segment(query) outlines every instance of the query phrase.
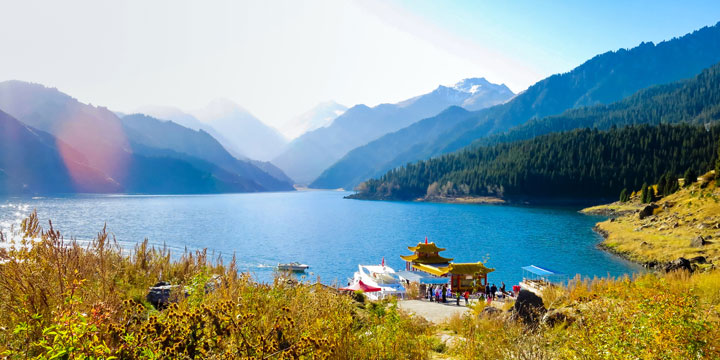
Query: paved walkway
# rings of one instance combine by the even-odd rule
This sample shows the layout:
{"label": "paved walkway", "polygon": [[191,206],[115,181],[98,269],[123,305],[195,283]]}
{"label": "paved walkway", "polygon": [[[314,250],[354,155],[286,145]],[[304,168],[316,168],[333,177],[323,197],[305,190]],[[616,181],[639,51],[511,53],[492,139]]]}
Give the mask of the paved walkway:
{"label": "paved walkway", "polygon": [[449,302],[444,304],[426,301],[416,300],[403,300],[398,302],[398,306],[405,311],[422,317],[433,323],[439,324],[455,314],[462,314],[470,309],[464,305],[464,300],[461,300],[461,306],[457,306],[455,301]]}

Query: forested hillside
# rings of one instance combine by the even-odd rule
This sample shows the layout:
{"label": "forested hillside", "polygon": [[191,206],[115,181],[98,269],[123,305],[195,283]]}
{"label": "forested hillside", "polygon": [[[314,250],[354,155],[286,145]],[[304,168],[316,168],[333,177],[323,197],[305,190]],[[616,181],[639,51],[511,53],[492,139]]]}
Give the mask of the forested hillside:
{"label": "forested hillside", "polygon": [[720,119],[720,63],[705,70],[693,79],[684,80],[669,84],[656,86],[645,89],[621,101],[608,105],[601,105],[569,110],[561,115],[532,120],[505,133],[477,141],[476,144],[483,145],[527,139],[544,134],[587,127],[601,129],[608,129],[613,126],[620,126],[636,124],[687,123],[701,124]]}
{"label": "forested hillside", "polygon": [[720,131],[720,126],[697,126],[682,124],[653,126],[643,125],[605,131],[585,129],[545,135],[529,140],[478,148],[423,161],[390,171],[379,179],[369,180],[361,185],[355,198],[407,200],[425,196],[490,195],[511,198],[615,198],[623,188],[638,189],[647,179],[656,179],[667,172],[679,174],[690,168],[702,171],[709,170],[714,166]]}
{"label": "forested hillside", "polygon": [[[706,68],[720,62],[720,24],[710,27],[706,27],[684,36],[656,44],[643,43],[633,49],[622,49],[598,55],[566,73],[553,75],[538,82],[506,103],[468,114],[458,114],[460,118],[454,119],[439,116],[426,119],[353,150],[327,170],[313,183],[312,187],[331,188],[343,187],[351,188],[364,179],[379,176],[391,169],[412,162],[456,151],[484,137],[502,132],[533,119],[559,114],[569,109],[599,104],[608,104],[631,95],[641,89],[693,77]],[[433,132],[418,134],[417,128],[433,128]],[[361,158],[370,159],[363,163],[357,161]],[[355,166],[346,162],[356,162],[360,165]]]}

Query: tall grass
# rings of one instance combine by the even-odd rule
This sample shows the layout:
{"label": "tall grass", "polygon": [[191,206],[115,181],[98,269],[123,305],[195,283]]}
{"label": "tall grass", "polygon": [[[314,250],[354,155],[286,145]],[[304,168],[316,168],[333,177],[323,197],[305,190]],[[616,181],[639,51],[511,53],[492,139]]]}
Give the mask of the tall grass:
{"label": "tall grass", "polygon": [[[392,302],[364,305],[325,286],[306,283],[292,284],[277,280],[270,284],[259,284],[237,271],[234,260],[228,265],[208,259],[206,251],[186,252],[175,261],[168,250],[148,247],[147,241],[138,245],[130,255],[125,255],[104,228],[87,247],[66,239],[50,225],[47,231],[40,227],[36,214],[32,214],[21,226],[20,238],[0,254],[0,355],[12,358],[121,358],[125,359],[242,358],[322,358],[345,359],[363,358],[384,359],[427,358],[431,344],[430,326],[413,320],[399,311]],[[172,295],[174,302],[162,311],[155,310],[145,299],[148,289],[160,279],[180,286]]]}
{"label": "tall grass", "polygon": [[526,326],[506,316],[490,318],[478,317],[465,317],[461,325],[454,318],[450,325],[465,341],[450,351],[460,358],[469,359],[664,359],[720,359],[720,271],[691,274],[684,272],[676,272],[663,275],[645,274],[632,278],[582,280],[576,277],[567,287],[558,287],[543,296],[553,312],[566,314],[569,320],[554,324],[542,322],[537,326]]}

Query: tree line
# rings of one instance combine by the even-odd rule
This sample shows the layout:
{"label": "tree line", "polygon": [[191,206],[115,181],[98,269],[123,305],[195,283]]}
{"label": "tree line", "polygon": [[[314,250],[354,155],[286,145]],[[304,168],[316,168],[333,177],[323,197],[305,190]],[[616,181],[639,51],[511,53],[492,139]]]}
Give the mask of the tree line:
{"label": "tree line", "polygon": [[357,198],[406,200],[427,196],[498,196],[506,198],[615,198],[624,189],[639,189],[648,179],[671,178],[688,170],[703,172],[718,166],[720,125],[661,125],[656,126],[644,125],[633,125],[621,128],[612,127],[608,130],[582,129],[540,136],[529,140],[478,147],[411,164],[392,170],[378,179],[370,179],[358,187]]}

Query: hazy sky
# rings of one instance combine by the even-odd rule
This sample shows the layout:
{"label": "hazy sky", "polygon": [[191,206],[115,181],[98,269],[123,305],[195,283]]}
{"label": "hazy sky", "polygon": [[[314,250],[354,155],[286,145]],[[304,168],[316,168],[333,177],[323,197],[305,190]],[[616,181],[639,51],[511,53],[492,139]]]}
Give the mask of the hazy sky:
{"label": "hazy sky", "polygon": [[338,0],[318,1],[240,1],[118,0],[14,1],[0,0],[0,80],[15,79],[42,83],[57,88],[85,102],[107,106],[114,110],[127,111],[146,104],[171,105],[186,109],[200,108],[215,97],[225,97],[240,104],[264,121],[274,126],[311,108],[319,102],[332,99],[346,105],[394,102],[435,89],[438,84],[451,84],[463,78],[483,76],[493,82],[504,83],[516,92],[553,73],[568,71],[595,54],[648,41],[659,42],[720,21],[720,5],[713,1],[607,1],[603,2],[537,1],[342,1]]}

